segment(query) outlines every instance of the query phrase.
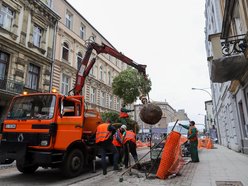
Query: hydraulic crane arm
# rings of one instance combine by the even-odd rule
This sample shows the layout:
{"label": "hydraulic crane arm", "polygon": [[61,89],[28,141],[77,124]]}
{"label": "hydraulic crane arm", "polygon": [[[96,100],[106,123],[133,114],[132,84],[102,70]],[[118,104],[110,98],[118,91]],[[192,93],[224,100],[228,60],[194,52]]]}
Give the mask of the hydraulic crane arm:
{"label": "hydraulic crane arm", "polygon": [[73,90],[74,91],[74,95],[79,95],[82,90],[83,86],[84,86],[85,80],[93,66],[95,62],[96,58],[94,58],[90,61],[89,65],[88,63],[93,50],[95,50],[97,54],[105,53],[110,55],[133,67],[137,69],[138,71],[146,76],[146,65],[137,64],[137,63],[132,60],[116,50],[104,44],[100,45],[94,42],[90,42],[87,47],[87,50],[85,55],[81,63],[80,69],[78,70],[76,80],[75,86]]}

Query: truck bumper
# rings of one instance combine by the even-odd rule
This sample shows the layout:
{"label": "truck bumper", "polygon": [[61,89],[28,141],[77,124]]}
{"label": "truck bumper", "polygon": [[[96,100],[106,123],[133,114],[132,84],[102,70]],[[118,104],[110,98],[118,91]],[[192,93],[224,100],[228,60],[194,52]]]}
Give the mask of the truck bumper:
{"label": "truck bumper", "polygon": [[0,145],[0,163],[6,162],[4,161],[7,159],[12,159],[16,160],[23,159],[25,157],[27,149],[27,145],[26,143],[16,142],[6,142],[2,141]]}
{"label": "truck bumper", "polygon": [[5,160],[10,159],[16,160],[23,161],[30,164],[35,164],[40,166],[49,167],[56,167],[62,162],[64,154],[64,151],[45,151],[33,149],[28,148],[26,143],[16,142],[6,142],[2,141],[0,145],[0,164],[5,162]]}

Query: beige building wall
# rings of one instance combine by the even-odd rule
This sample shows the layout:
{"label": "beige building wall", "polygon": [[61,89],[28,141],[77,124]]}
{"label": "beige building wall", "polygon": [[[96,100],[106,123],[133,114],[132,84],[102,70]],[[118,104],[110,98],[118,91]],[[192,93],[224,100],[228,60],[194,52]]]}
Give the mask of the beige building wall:
{"label": "beige building wall", "polygon": [[2,121],[11,98],[25,90],[29,92],[46,92],[50,91],[50,83],[53,60],[53,49],[55,29],[59,16],[51,10],[49,6],[45,5],[42,1],[36,0],[38,1],[10,0],[2,0],[0,3],[1,14],[0,21],[0,56],[1,54],[0,63],[1,67],[0,72],[0,109],[2,110],[0,118]]}
{"label": "beige building wall", "polygon": [[[63,77],[68,77],[68,91],[74,88],[78,65],[78,53],[80,52],[83,58],[86,51],[86,40],[93,37],[95,42],[99,44],[104,43],[113,47],[109,41],[103,36],[78,12],[67,2],[63,0],[57,0],[53,2],[54,10],[59,14],[61,18],[58,24],[58,28],[56,46],[56,51],[52,86],[58,90],[63,94],[69,94],[63,88],[64,81]],[[85,85],[83,88],[82,93],[85,97],[88,108],[96,108],[101,112],[113,110],[120,111],[121,102],[120,99],[112,94],[112,79],[116,76],[123,70],[127,68],[127,65],[113,57],[106,54],[99,54],[97,59],[89,75],[86,79]],[[68,61],[63,59],[63,47],[65,42],[68,45],[69,49]],[[83,27],[84,35],[80,35]],[[65,22],[70,20],[70,26]],[[92,57],[96,55],[95,51],[93,51]]]}

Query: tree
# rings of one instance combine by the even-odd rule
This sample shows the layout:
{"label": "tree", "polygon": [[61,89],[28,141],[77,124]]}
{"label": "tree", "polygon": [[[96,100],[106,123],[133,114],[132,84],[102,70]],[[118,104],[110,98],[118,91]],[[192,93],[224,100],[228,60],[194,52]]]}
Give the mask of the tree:
{"label": "tree", "polygon": [[125,104],[130,104],[136,101],[138,96],[142,95],[146,95],[150,92],[151,88],[151,80],[147,77],[146,79],[143,74],[140,74],[137,70],[132,68],[128,68],[120,73],[120,74],[113,79],[112,87],[113,89],[113,94],[114,94],[119,97],[122,98]]}
{"label": "tree", "polygon": [[[117,124],[116,126],[119,127],[122,125],[119,117],[119,113],[117,112],[103,112],[105,113],[101,113],[102,120],[105,122],[109,122]],[[136,121],[132,120],[131,118],[127,118],[127,128],[128,130],[132,130],[136,132],[137,134],[139,131],[139,126]]]}

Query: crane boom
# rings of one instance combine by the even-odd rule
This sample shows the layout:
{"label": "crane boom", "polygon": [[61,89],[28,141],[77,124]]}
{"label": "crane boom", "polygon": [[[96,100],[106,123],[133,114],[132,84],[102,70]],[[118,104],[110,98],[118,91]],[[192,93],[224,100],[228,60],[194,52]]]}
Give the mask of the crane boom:
{"label": "crane boom", "polygon": [[135,62],[131,59],[119,52],[115,49],[110,47],[105,44],[100,45],[94,42],[93,42],[88,43],[88,44],[86,53],[81,63],[81,65],[77,73],[75,86],[73,90],[74,91],[74,95],[79,95],[81,92],[85,82],[85,80],[93,66],[96,60],[96,58],[92,58],[92,59],[88,65],[88,63],[93,50],[95,50],[97,54],[105,53],[110,55],[135,68],[141,73],[145,75],[143,76],[146,76],[146,65],[142,65]]}

